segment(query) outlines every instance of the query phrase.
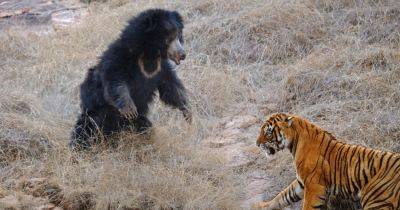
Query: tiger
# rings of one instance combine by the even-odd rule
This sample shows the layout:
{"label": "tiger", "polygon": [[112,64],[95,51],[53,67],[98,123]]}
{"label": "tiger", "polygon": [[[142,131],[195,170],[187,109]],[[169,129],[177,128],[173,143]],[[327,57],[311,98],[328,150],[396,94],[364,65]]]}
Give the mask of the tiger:
{"label": "tiger", "polygon": [[361,209],[390,210],[400,209],[400,154],[382,151],[361,146],[347,144],[336,139],[334,135],[301,117],[283,113],[278,113],[270,116],[262,125],[256,143],[268,156],[285,149],[289,150],[293,158],[297,177],[290,185],[271,200],[266,202],[262,201],[254,204],[253,207],[267,209],[281,209],[303,199],[302,210],[325,209],[328,196],[336,196],[359,203]]}

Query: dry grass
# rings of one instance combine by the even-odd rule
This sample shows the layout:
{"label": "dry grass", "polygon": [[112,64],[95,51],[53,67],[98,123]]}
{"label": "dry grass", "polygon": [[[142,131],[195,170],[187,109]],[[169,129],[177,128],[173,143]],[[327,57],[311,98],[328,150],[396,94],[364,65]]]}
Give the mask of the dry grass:
{"label": "dry grass", "polygon": [[[240,209],[249,172],[262,169],[273,182],[266,187],[268,199],[295,176],[288,155],[283,153],[268,162],[263,157],[254,165],[241,170],[227,168],[219,156],[210,153],[199,145],[202,140],[220,131],[216,122],[222,117],[240,114],[254,114],[260,116],[278,111],[290,112],[309,118],[349,142],[400,152],[400,3],[395,0],[363,1],[359,0],[323,1],[304,0],[300,1],[284,0],[258,1],[243,0],[235,3],[225,0],[185,1],[114,1],[89,5],[89,15],[82,23],[47,36],[27,36],[23,29],[15,27],[0,33],[0,126],[0,197],[10,194],[18,195],[22,193],[34,196],[45,197],[54,203],[69,209],[97,208],[102,209],[142,208],[205,209]],[[88,67],[96,63],[97,57],[118,34],[127,19],[150,6],[179,10],[187,20],[185,32],[188,58],[177,70],[189,90],[191,103],[195,114],[194,125],[186,125],[179,113],[156,101],[151,116],[156,126],[151,137],[141,137],[129,133],[116,136],[120,146],[113,148],[98,148],[89,154],[73,154],[67,148],[69,134],[79,110],[78,87]],[[32,190],[25,182],[32,177],[45,177],[52,181]],[[254,138],[248,138],[245,143],[254,144]],[[258,125],[253,125],[255,133]]]}

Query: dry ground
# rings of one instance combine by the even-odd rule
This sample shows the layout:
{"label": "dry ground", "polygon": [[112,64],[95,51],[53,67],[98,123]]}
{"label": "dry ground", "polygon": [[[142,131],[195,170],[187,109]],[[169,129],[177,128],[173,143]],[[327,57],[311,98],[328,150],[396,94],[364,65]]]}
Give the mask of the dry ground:
{"label": "dry ground", "polygon": [[[345,141],[400,153],[400,2],[396,0],[262,0],[144,1],[115,0],[89,5],[89,14],[81,23],[45,36],[27,36],[18,26],[0,31],[0,198],[18,197],[15,209],[29,209],[50,202],[66,209],[132,209],[137,208],[148,209],[234,209],[247,208],[242,202],[250,197],[243,189],[252,189],[247,186],[261,184],[258,188],[265,192],[268,200],[295,177],[288,152],[281,153],[271,160],[261,156],[249,165],[242,167],[224,167],[224,159],[202,147],[202,140],[222,132],[220,124],[221,118],[239,115],[253,115],[260,118],[278,111],[294,113],[305,117],[327,129]],[[74,154],[67,149],[69,134],[79,110],[78,87],[85,75],[86,69],[96,63],[97,57],[118,34],[127,19],[148,7],[175,9],[181,12],[186,21],[185,35],[188,58],[177,70],[187,87],[195,116],[193,125],[187,125],[178,112],[155,101],[150,118],[156,123],[153,135],[145,138],[129,133],[117,136],[119,147],[98,148],[87,154]],[[251,126],[244,142],[246,146],[254,144],[259,122]]]}

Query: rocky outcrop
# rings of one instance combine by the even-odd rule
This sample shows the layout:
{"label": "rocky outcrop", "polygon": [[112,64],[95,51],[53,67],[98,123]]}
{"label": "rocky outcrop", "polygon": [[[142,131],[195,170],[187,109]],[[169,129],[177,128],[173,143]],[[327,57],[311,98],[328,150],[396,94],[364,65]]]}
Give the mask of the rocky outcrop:
{"label": "rocky outcrop", "polygon": [[46,34],[63,27],[69,26],[78,22],[87,14],[87,10],[85,6],[77,1],[39,0],[7,0],[3,1],[0,1],[0,30],[13,26],[19,25],[27,28],[26,32],[34,32],[37,34]]}

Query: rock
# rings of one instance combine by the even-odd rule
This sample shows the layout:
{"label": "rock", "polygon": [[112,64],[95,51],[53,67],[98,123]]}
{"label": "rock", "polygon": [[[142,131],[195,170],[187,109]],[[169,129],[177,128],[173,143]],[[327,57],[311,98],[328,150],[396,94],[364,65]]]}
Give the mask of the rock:
{"label": "rock", "polygon": [[6,28],[17,26],[23,26],[22,33],[27,34],[45,35],[52,32],[56,29],[74,24],[87,14],[87,8],[81,3],[77,1],[67,6],[68,2],[59,0],[10,0],[8,1],[0,1],[0,30]]}
{"label": "rock", "polygon": [[56,12],[54,12],[51,16],[51,18],[53,26],[57,29],[57,28],[66,27],[78,22],[84,16],[87,14],[86,10],[68,9],[60,11]]}
{"label": "rock", "polygon": [[25,9],[27,8],[23,9],[20,9],[12,11],[0,11],[0,18],[8,18],[13,16],[18,15],[24,14],[29,12],[29,9]]}

